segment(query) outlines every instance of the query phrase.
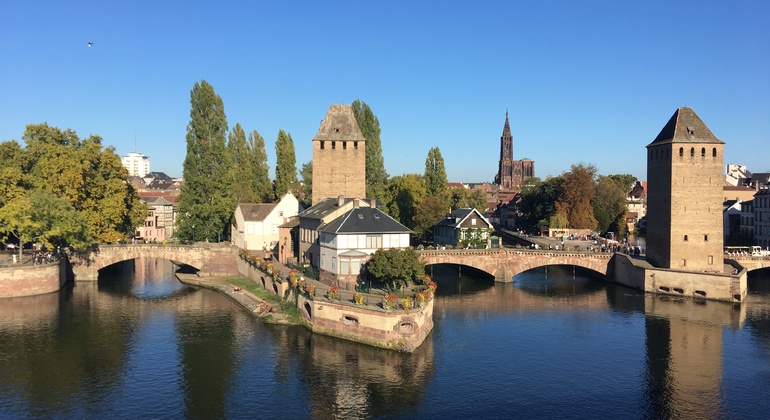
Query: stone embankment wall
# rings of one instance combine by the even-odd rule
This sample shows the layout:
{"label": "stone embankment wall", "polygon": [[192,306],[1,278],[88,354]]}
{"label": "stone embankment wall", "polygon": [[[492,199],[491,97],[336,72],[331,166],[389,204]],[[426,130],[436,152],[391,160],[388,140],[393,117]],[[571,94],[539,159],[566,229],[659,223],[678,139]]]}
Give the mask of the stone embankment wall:
{"label": "stone embankment wall", "polygon": [[33,265],[16,265],[0,267],[0,298],[12,297],[31,296],[55,292],[61,289],[66,280],[66,274],[64,259],[53,263]]}
{"label": "stone embankment wall", "polygon": [[258,268],[239,258],[238,267],[240,273],[254,281],[264,289],[276,294],[291,302],[297,301],[300,314],[306,327],[314,332],[383,348],[411,352],[421,345],[433,328],[433,298],[429,299],[423,307],[406,310],[400,309],[386,310],[379,306],[382,296],[368,295],[369,304],[357,305],[345,297],[335,300],[327,298],[328,286],[315,281],[315,295],[300,291],[295,297],[295,291],[286,280],[275,280]]}
{"label": "stone embankment wall", "polygon": [[737,274],[696,272],[653,267],[645,261],[632,258],[624,254],[615,254],[609,266],[608,273],[608,279],[644,292],[734,302],[740,302],[744,300],[747,294],[747,269],[740,269]]}

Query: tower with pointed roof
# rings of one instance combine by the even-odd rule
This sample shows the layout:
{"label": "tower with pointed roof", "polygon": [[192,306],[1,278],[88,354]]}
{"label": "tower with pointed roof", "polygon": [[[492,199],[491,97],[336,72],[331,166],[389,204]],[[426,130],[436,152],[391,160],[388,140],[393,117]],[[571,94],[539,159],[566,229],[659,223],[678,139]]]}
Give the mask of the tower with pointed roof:
{"label": "tower with pointed roof", "polygon": [[723,219],[722,212],[723,160],[724,142],[717,138],[691,108],[680,107],[673,115],[655,139],[647,147],[648,206],[647,215],[647,260],[656,267],[703,272],[723,272]]}
{"label": "tower with pointed roof", "polygon": [[529,178],[534,176],[534,161],[527,159],[517,160],[513,160],[513,138],[511,132],[509,123],[508,112],[506,111],[505,123],[500,142],[500,155],[498,172],[493,182],[503,190],[513,190],[518,188],[524,179]]}
{"label": "tower with pointed roof", "polygon": [[364,198],[366,193],[365,167],[366,163],[365,152],[365,138],[359,128],[351,106],[346,104],[332,104],[322,122],[318,132],[313,139],[313,171],[312,204],[316,204],[327,198],[345,197],[356,198]]}

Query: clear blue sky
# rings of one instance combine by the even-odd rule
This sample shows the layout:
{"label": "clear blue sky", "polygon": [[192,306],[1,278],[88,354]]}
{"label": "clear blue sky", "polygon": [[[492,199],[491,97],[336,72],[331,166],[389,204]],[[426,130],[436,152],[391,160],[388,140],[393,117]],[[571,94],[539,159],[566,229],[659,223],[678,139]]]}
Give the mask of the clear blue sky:
{"label": "clear blue sky", "polygon": [[230,128],[239,121],[246,131],[257,130],[265,137],[271,169],[275,166],[274,145],[279,128],[291,133],[295,144],[298,167],[312,159],[311,140],[331,103],[367,102],[380,120],[383,153],[388,174],[422,173],[429,147],[440,147],[450,181],[491,182],[496,172],[505,113],[509,112],[515,159],[533,158],[537,176],[558,175],[574,163],[593,163],[602,174],[627,173],[646,179],[645,146],[652,141],[679,105],[692,107],[718,137],[726,142],[725,163],[743,163],[755,172],[770,171],[770,4],[769,0],[740,1],[440,1],[247,1],[3,1],[0,16],[0,140],[20,139],[27,123],[43,123],[76,130],[81,137],[97,133],[121,155],[135,150],[151,157],[151,169],[181,177],[189,112],[189,93],[195,82],[206,79],[223,99]]}

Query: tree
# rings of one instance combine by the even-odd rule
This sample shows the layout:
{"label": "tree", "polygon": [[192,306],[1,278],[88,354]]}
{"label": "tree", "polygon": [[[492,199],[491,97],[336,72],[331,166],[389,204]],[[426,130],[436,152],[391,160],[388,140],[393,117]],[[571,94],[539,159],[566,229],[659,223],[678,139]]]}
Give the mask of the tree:
{"label": "tree", "polygon": [[536,185],[522,191],[522,196],[521,203],[517,209],[519,215],[516,220],[517,226],[522,229],[540,228],[549,227],[551,218],[556,212],[555,204],[561,193],[561,185],[562,181],[561,177],[552,177]]}
{"label": "tree", "polygon": [[452,188],[449,190],[450,194],[451,209],[466,208],[475,208],[481,212],[485,212],[487,207],[487,201],[485,193],[479,189],[472,190],[465,188]]}
{"label": "tree", "polygon": [[103,148],[101,137],[92,135],[82,141],[73,130],[63,130],[43,124],[27,125],[23,138],[26,144],[22,168],[25,175],[21,183],[26,190],[39,189],[49,192],[70,202],[74,209],[83,217],[93,239],[102,242],[113,242],[125,236],[144,221],[147,207],[142,204],[133,188],[126,180],[128,175],[113,147]]}
{"label": "tree", "polygon": [[446,215],[448,210],[445,206],[443,201],[435,196],[427,196],[418,204],[413,220],[413,229],[416,236],[420,239],[428,241],[432,241],[432,226]]}
{"label": "tree", "polygon": [[23,243],[36,242],[50,250],[57,246],[70,247],[76,250],[86,249],[92,242],[86,220],[72,206],[66,199],[57,196],[50,192],[39,189],[35,189],[17,196],[0,208],[0,229],[10,234],[19,240],[19,259],[22,255]]}
{"label": "tree", "polygon": [[393,177],[390,181],[388,187],[390,199],[386,204],[389,215],[411,229],[414,227],[414,217],[417,212],[417,207],[426,195],[425,190],[425,186],[421,175],[417,174],[407,174],[405,175]]}
{"label": "tree", "polygon": [[395,289],[415,280],[425,273],[425,265],[419,260],[419,256],[411,248],[401,249],[395,249],[391,248],[386,250],[382,249],[377,250],[367,262],[364,267],[369,279],[383,283]]}
{"label": "tree", "polygon": [[610,231],[615,232],[620,237],[626,233],[625,218],[627,211],[626,193],[630,188],[626,189],[626,182],[635,182],[635,179],[631,180],[625,180],[621,177],[612,175],[608,176],[599,176],[596,183],[595,196],[591,202],[597,223],[597,230],[602,233],[606,233]]}
{"label": "tree", "polygon": [[425,165],[424,181],[427,195],[439,197],[442,201],[447,199],[448,186],[447,177],[442,156],[438,147],[434,147],[429,150]]}
{"label": "tree", "polygon": [[291,135],[280,129],[275,146],[277,164],[276,162],[274,197],[282,197],[287,191],[291,191],[296,197],[297,193],[297,175],[295,151],[293,142]]}
{"label": "tree", "polygon": [[575,229],[595,229],[597,224],[591,202],[595,193],[593,184],[593,180],[596,170],[594,166],[590,165],[577,164],[571,166],[571,171],[562,174],[561,193],[555,204],[556,211],[563,214],[568,218],[569,227]]}
{"label": "tree", "polygon": [[249,135],[249,142],[253,155],[255,170],[254,176],[255,178],[255,192],[258,202],[270,202],[272,198],[272,184],[269,175],[269,168],[264,139],[255,129]]}
{"label": "tree", "polygon": [[207,240],[230,234],[228,227],[233,210],[231,198],[232,194],[231,183],[227,176],[229,162],[226,151],[226,135],[228,128],[222,99],[215,92],[212,86],[204,80],[195,84],[190,94],[191,98],[190,122],[187,127],[187,150],[183,166],[183,174],[185,182],[182,186],[179,207],[178,235],[183,238]]}
{"label": "tree", "polygon": [[637,178],[630,174],[617,174],[608,176],[614,180],[614,181],[618,182],[621,187],[626,193],[630,191],[636,182]]}
{"label": "tree", "polygon": [[381,131],[378,119],[373,113],[368,105],[362,101],[357,99],[352,103],[352,107],[358,126],[366,140],[365,144],[366,160],[366,196],[370,198],[377,198],[383,201],[385,192],[387,187],[388,175],[385,169],[380,137]]}
{"label": "tree", "polygon": [[239,202],[251,203],[260,201],[256,192],[257,188],[256,165],[255,151],[251,148],[251,143],[247,143],[245,131],[238,122],[228,134],[227,150],[230,162],[230,170],[233,195],[231,205],[234,209]]}
{"label": "tree", "polygon": [[300,175],[302,179],[303,185],[303,192],[304,196],[301,201],[302,205],[306,208],[309,208],[312,204],[312,160],[302,165],[300,172]]}

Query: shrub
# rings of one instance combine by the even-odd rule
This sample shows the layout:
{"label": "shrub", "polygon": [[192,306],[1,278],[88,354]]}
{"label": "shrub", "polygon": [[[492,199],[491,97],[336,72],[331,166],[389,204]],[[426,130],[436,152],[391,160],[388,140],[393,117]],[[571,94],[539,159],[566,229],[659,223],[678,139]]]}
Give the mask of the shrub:
{"label": "shrub", "polygon": [[400,303],[402,308],[405,310],[411,309],[413,306],[413,299],[411,298],[402,298]]}
{"label": "shrub", "polygon": [[415,302],[418,307],[423,307],[427,301],[427,297],[424,292],[417,292],[415,295]]}
{"label": "shrub", "polygon": [[388,292],[384,297],[382,303],[383,308],[387,310],[389,310],[396,306],[397,299],[395,294],[391,292]]}
{"label": "shrub", "polygon": [[312,296],[315,296],[315,286],[313,285],[308,285],[307,288],[307,293]]}
{"label": "shrub", "polygon": [[338,300],[339,298],[339,288],[335,286],[329,289],[327,293],[327,297],[331,300]]}

